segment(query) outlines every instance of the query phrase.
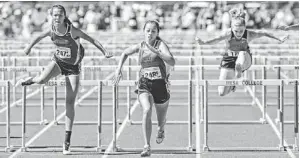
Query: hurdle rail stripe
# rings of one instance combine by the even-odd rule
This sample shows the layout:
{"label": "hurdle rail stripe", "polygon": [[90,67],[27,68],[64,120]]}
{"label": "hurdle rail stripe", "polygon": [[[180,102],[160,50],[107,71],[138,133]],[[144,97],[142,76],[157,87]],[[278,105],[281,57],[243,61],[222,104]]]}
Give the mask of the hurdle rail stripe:
{"label": "hurdle rail stripe", "polygon": [[[175,60],[180,60],[180,61],[184,60],[188,60],[192,58],[195,60],[203,59],[212,60],[218,59],[222,59],[224,56],[219,55],[213,56],[176,56],[176,55],[174,56]],[[289,59],[293,59],[297,60],[299,56],[294,55],[288,56],[276,56],[258,55],[253,55],[252,58],[257,58],[259,59],[264,58],[268,58],[268,60],[274,60]],[[5,57],[0,57],[1,59],[12,60],[27,60],[34,59],[41,60],[50,59],[53,57],[45,56],[30,56],[23,58],[16,56],[11,57],[13,56],[8,57],[4,56]],[[107,58],[103,56],[85,56],[83,60],[84,61],[93,59],[102,60],[108,60],[106,61],[113,60],[118,60],[122,57],[120,56],[115,56],[111,58]],[[134,60],[138,60],[138,57],[136,56],[129,56],[128,59]]]}
{"label": "hurdle rail stripe", "polygon": [[[4,72],[10,71],[15,72],[13,71],[32,72],[40,72],[43,68],[44,67],[39,67],[39,68],[32,66],[17,66],[15,67],[11,66],[8,66],[4,67],[0,67],[0,72],[3,71],[1,72],[6,71]],[[184,70],[191,69],[196,70],[202,68],[206,70],[219,70],[221,66],[217,65],[191,65],[193,66],[185,65],[186,66],[180,65],[182,66],[175,66],[171,69],[174,70]],[[299,65],[253,65],[248,69],[251,70],[261,70],[262,68],[271,69],[275,69],[280,68],[284,70],[293,70],[299,67]],[[117,65],[104,66],[102,65],[100,66],[84,66],[81,68],[88,72],[91,71],[96,71],[111,70],[115,70],[117,67]],[[123,69],[128,70],[126,69],[136,70],[140,70],[141,67],[139,66],[129,66],[125,65],[127,66],[123,66]]]}
{"label": "hurdle rail stripe", "polygon": [[[24,145],[25,147],[25,148],[29,146],[31,144],[43,134],[54,125],[56,124],[56,121],[54,120],[52,121],[45,127],[35,135]],[[90,90],[86,93],[80,98],[76,101],[75,106],[76,106],[83,100],[90,95],[96,90],[98,89],[98,87],[94,87],[94,88]],[[12,158],[16,156],[21,152],[22,152],[22,150],[24,149],[20,148],[14,152],[9,158]],[[65,111],[59,115],[56,120],[58,121],[63,118],[66,114],[66,111]],[[113,77],[114,73],[114,72],[112,73],[105,78],[104,80],[107,80]]]}

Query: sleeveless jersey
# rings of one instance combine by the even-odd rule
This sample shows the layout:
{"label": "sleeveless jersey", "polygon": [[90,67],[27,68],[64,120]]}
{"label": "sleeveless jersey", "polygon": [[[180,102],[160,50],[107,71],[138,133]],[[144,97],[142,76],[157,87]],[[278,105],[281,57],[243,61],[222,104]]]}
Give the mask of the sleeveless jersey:
{"label": "sleeveless jersey", "polygon": [[229,56],[237,56],[238,54],[238,52],[242,51],[246,51],[250,52],[249,47],[247,39],[247,30],[245,30],[243,35],[241,39],[236,39],[232,31],[231,32],[231,37],[228,41],[227,48],[227,52]]}
{"label": "sleeveless jersey", "polygon": [[[140,47],[139,56],[139,62],[142,68],[140,72],[140,76],[142,76],[151,80],[160,79],[166,79],[166,66],[163,60],[155,53],[148,49],[148,47],[142,42]],[[159,40],[156,40],[154,45],[153,47],[157,49],[158,49],[160,44],[163,41]]]}
{"label": "sleeveless jersey", "polygon": [[51,39],[56,46],[56,50],[54,54],[54,57],[61,61],[69,64],[76,65],[80,63],[84,55],[84,50],[82,46],[78,41],[77,43],[73,37],[72,38],[71,31],[72,25],[68,24],[67,25],[67,29],[66,33],[62,35],[58,35],[53,26],[52,25],[51,34]]}

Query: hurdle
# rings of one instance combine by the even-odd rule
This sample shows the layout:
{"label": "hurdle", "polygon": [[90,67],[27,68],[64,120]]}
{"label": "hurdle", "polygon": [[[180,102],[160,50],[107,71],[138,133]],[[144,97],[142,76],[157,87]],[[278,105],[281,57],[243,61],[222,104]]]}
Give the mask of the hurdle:
{"label": "hurdle", "polygon": [[10,81],[0,81],[0,87],[4,87],[5,89],[5,93],[3,94],[6,94],[5,97],[6,102],[3,104],[6,104],[7,109],[6,114],[6,139],[7,137],[6,142],[6,146],[4,150],[5,152],[8,151],[8,147],[10,146],[10,127],[9,125],[11,121],[9,116],[10,116],[11,111],[10,110],[10,97],[11,85]]}
{"label": "hurdle", "polygon": [[[296,86],[298,81],[296,80],[274,80],[268,79],[266,80],[227,80],[223,81],[219,80],[201,80],[197,82],[201,85],[199,86],[204,86],[205,91],[204,92],[204,119],[204,139],[203,150],[206,151],[221,151],[228,150],[232,151],[245,150],[264,150],[262,151],[271,150],[278,150],[280,151],[288,148],[287,144],[284,140],[284,125],[283,110],[284,112],[283,93],[284,89],[283,88],[284,84],[292,84]],[[254,92],[249,88],[250,84],[252,86],[267,86],[271,85],[276,86],[280,86],[280,108],[281,112],[280,117],[280,133],[270,118],[266,113],[265,115],[266,121],[272,126],[273,130],[275,130],[277,135],[279,135],[279,140],[280,142],[279,147],[266,148],[260,147],[262,148],[254,147],[240,147],[236,148],[236,147],[229,148],[213,147],[209,147],[208,144],[208,123],[209,125],[208,118],[208,97],[207,93],[208,87],[209,85],[214,86],[227,86],[240,85],[247,86],[247,89],[252,92],[252,96]],[[196,145],[196,153],[200,153],[201,149],[200,142],[197,142]],[[197,114],[196,119],[198,122],[201,114],[200,108],[197,108]],[[201,127],[197,127],[197,133],[199,133],[195,135],[199,137],[195,138],[199,141],[200,139],[200,128]],[[263,111],[264,106],[259,103],[261,111]],[[298,128],[298,125],[295,119],[295,128]],[[198,101],[196,106],[200,106]],[[198,124],[196,123],[197,126],[200,126],[201,123]],[[257,102],[259,102],[257,98]]]}
{"label": "hurdle", "polygon": [[[188,137],[189,141],[187,147],[180,148],[164,149],[152,149],[155,150],[172,150],[189,152],[193,152],[192,139],[192,124],[194,124],[192,121],[192,107],[191,103],[192,97],[191,98],[192,93],[189,93],[188,95],[190,105],[188,109],[188,121],[180,121],[182,122],[176,121],[172,121],[174,122],[167,121],[166,124],[177,124],[179,123],[184,124],[188,124]],[[116,138],[116,131],[117,117],[116,113],[117,105],[116,99],[117,101],[117,89],[115,85],[111,85],[113,86],[113,100],[114,100],[113,104],[114,108],[113,117],[113,138],[112,143],[113,141],[112,151],[113,153],[118,152],[134,152],[141,151],[142,149],[122,148],[121,147],[117,145]],[[182,86],[187,86],[191,91],[192,86],[195,85],[195,81],[191,80],[171,80],[171,85]],[[123,80],[119,82],[118,86],[134,86],[138,83],[136,81],[128,80]],[[143,122],[139,121],[130,121],[129,124],[134,125],[139,125]],[[157,122],[153,122],[152,124],[157,124]]]}
{"label": "hurdle", "polygon": [[[80,84],[82,85],[89,86],[97,86],[99,99],[98,100],[98,122],[97,120],[98,127],[97,125],[98,131],[97,129],[98,133],[97,147],[93,149],[95,149],[95,151],[101,150],[101,139],[102,139],[101,135],[102,131],[101,127],[102,123],[102,109],[101,111],[102,105],[101,107],[102,101],[102,86],[105,81],[92,80],[88,80],[84,82]],[[23,99],[22,108],[22,143],[20,147],[21,150],[22,151],[34,151],[36,147],[32,146],[27,146],[25,136],[26,138],[26,124],[27,126],[26,117],[26,87],[28,86],[23,86],[22,93],[22,101]],[[62,80],[55,80],[50,83],[44,85],[47,86],[53,87],[60,86],[64,86],[66,81]],[[7,137],[7,152],[9,149],[13,149],[14,148],[10,146],[10,137]],[[95,89],[95,88],[80,98],[80,100],[82,100],[91,94]],[[10,122],[8,122],[7,125],[8,134],[10,134]],[[52,121],[54,125],[57,124],[61,124],[57,121],[55,117],[53,121]],[[10,118],[10,114],[8,114],[8,118]],[[30,85],[33,86],[39,86],[37,85]],[[19,146],[13,146],[15,147],[19,147]],[[6,110],[9,111],[11,110]]]}

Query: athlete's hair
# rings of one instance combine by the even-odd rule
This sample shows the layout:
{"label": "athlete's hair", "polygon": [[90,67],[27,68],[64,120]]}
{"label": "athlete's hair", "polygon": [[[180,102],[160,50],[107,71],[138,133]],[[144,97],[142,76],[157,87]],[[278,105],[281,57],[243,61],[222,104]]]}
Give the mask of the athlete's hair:
{"label": "athlete's hair", "polygon": [[[145,30],[146,25],[150,23],[151,24],[155,24],[156,28],[157,28],[158,34],[159,34],[160,29],[159,22],[155,20],[150,20],[146,21],[144,25],[143,30]],[[161,39],[159,36],[159,35],[156,37],[157,39]]]}
{"label": "athlete's hair", "polygon": [[53,9],[56,8],[62,10],[65,16],[64,22],[68,24],[73,24],[71,22],[67,17],[65,8],[61,5],[53,5],[50,11],[51,16],[53,13]]}
{"label": "athlete's hair", "polygon": [[245,26],[246,24],[245,19],[246,13],[243,9],[239,8],[234,8],[230,10],[229,13],[231,16],[231,24],[234,23],[236,24],[234,25]]}

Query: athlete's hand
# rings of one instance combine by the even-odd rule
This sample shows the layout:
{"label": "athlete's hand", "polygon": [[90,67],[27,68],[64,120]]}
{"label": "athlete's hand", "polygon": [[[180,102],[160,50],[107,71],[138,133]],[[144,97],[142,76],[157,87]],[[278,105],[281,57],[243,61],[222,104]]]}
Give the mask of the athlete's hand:
{"label": "athlete's hand", "polygon": [[280,39],[280,44],[286,41],[289,37],[289,35],[286,35],[281,38]]}
{"label": "athlete's hand", "polygon": [[289,26],[283,25],[279,26],[276,28],[282,30],[286,31],[288,27]]}
{"label": "athlete's hand", "polygon": [[31,48],[26,47],[24,51],[26,55],[29,55],[30,51],[31,53]]}
{"label": "athlete's hand", "polygon": [[105,55],[106,58],[110,58],[114,56],[113,55],[111,52],[106,52]]}
{"label": "athlete's hand", "polygon": [[204,44],[204,40],[203,42],[200,38],[196,37],[195,39],[199,45],[200,45]]}
{"label": "athlete's hand", "polygon": [[113,79],[112,83],[115,85],[117,85],[122,77],[122,73],[118,71],[116,71],[114,76]]}

